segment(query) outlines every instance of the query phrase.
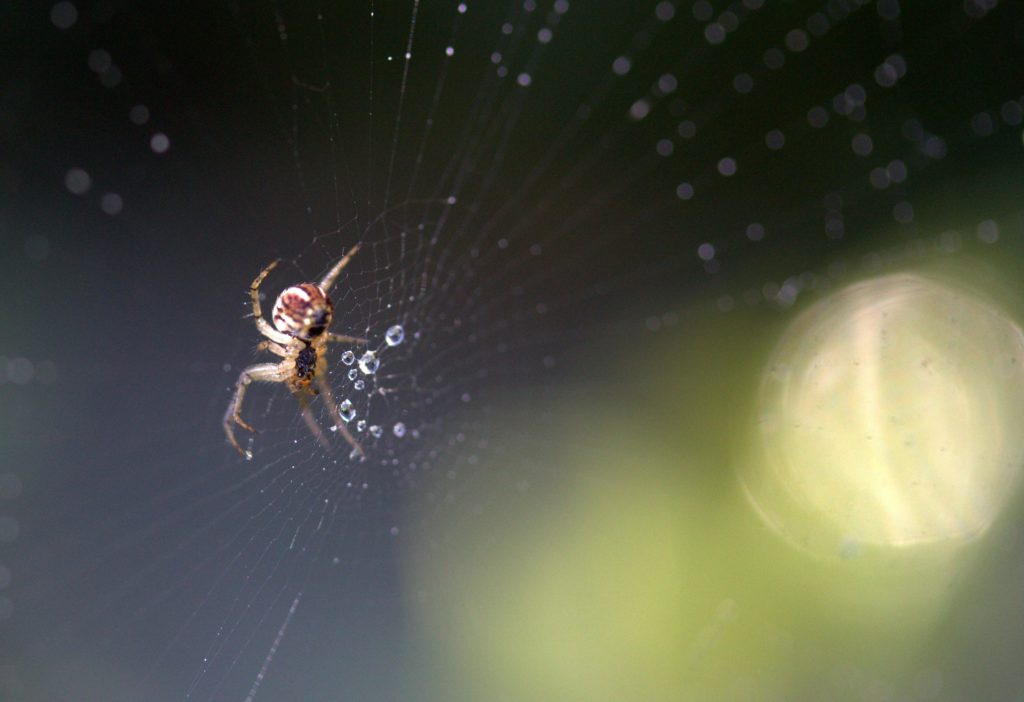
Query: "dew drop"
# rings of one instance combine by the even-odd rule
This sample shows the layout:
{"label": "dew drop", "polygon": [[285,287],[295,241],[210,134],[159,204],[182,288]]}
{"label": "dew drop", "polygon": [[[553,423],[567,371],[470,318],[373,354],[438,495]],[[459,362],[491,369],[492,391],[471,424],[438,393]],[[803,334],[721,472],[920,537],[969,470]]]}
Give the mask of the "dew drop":
{"label": "dew drop", "polygon": [[250,462],[253,458],[253,454],[251,450],[246,450],[245,453],[245,459]]}
{"label": "dew drop", "polygon": [[400,325],[394,325],[388,328],[385,336],[385,340],[388,346],[396,346],[402,343],[404,339],[404,328]]}
{"label": "dew drop", "polygon": [[382,428],[378,425],[372,425],[369,429],[370,434],[377,438],[381,436],[383,432]]}
{"label": "dew drop", "polygon": [[356,411],[351,401],[346,398],[338,407],[340,417],[347,423],[351,421],[356,415]]}
{"label": "dew drop", "polygon": [[349,380],[354,380],[358,377],[358,373],[356,369],[355,368],[348,370],[347,376]]}
{"label": "dew drop", "polygon": [[379,367],[380,362],[373,351],[366,351],[360,358],[358,362],[359,368],[364,374],[370,375],[375,373]]}
{"label": "dew drop", "polygon": [[357,431],[361,432],[365,430],[367,425],[367,424],[366,420],[359,420],[356,425],[356,427]]}
{"label": "dew drop", "polygon": [[404,436],[406,432],[406,428],[403,422],[397,422],[393,427],[393,433],[395,436],[400,438]]}
{"label": "dew drop", "polygon": [[357,390],[363,390],[365,387],[365,382],[361,379],[359,379],[354,382],[353,387]]}

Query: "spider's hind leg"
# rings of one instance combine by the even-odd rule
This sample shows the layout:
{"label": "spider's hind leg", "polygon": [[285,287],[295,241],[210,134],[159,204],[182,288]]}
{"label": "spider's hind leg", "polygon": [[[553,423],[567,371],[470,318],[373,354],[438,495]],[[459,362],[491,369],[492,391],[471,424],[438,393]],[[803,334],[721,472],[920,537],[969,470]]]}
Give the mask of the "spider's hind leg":
{"label": "spider's hind leg", "polygon": [[[313,415],[309,401],[305,395],[299,391],[292,391],[298,403],[305,422],[310,431],[320,444],[327,450],[331,450],[332,445]],[[311,394],[315,394],[314,390]]]}
{"label": "spider's hind leg", "polygon": [[338,431],[352,447],[355,454],[361,457],[366,456],[360,444],[349,431],[346,423],[341,416],[338,407],[334,400],[329,384],[320,376],[318,383],[323,400],[327,407]]}

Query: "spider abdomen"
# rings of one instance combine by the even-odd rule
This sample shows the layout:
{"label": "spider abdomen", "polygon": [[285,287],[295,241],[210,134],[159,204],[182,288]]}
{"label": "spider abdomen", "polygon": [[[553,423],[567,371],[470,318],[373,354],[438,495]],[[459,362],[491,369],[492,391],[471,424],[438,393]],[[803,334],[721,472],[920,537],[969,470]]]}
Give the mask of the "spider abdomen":
{"label": "spider abdomen", "polygon": [[309,340],[322,334],[331,322],[333,307],[331,300],[319,287],[311,283],[304,283],[286,289],[279,295],[275,303],[272,315],[274,325],[279,331],[304,340]]}

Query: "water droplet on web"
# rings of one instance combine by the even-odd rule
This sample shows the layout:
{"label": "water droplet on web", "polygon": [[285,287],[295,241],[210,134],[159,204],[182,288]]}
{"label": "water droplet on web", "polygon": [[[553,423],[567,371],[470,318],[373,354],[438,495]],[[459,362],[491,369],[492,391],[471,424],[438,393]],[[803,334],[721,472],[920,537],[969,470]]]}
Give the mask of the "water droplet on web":
{"label": "water droplet on web", "polygon": [[356,411],[351,401],[346,399],[338,406],[339,414],[343,421],[350,422],[356,415]]}
{"label": "water droplet on web", "polygon": [[356,425],[356,429],[361,432],[365,430],[367,425],[367,424],[366,420],[359,420]]}
{"label": "water droplet on web", "polygon": [[357,390],[363,390],[365,387],[365,382],[361,379],[355,381],[353,387]]}
{"label": "water droplet on web", "polygon": [[369,429],[371,436],[372,434],[375,438],[379,438],[383,432],[382,428],[378,425],[372,425]]}
{"label": "water droplet on web", "polygon": [[342,363],[346,365],[352,365],[355,360],[355,355],[351,350],[347,350],[342,354],[341,359]]}
{"label": "water droplet on web", "polygon": [[358,372],[355,368],[348,370],[347,376],[349,380],[355,380],[358,376]]}
{"label": "water droplet on web", "polygon": [[245,453],[245,459],[250,462],[253,458],[253,454],[251,450],[246,450]]}
{"label": "water droplet on web", "polygon": [[393,433],[395,436],[400,438],[404,436],[406,432],[406,428],[403,422],[397,422],[393,428]]}
{"label": "water droplet on web", "polygon": [[396,346],[402,343],[404,339],[404,328],[400,325],[393,325],[386,331],[385,340],[388,346]]}
{"label": "water droplet on web", "polygon": [[366,351],[360,358],[358,362],[359,368],[364,374],[370,375],[375,373],[379,367],[380,362],[373,351]]}

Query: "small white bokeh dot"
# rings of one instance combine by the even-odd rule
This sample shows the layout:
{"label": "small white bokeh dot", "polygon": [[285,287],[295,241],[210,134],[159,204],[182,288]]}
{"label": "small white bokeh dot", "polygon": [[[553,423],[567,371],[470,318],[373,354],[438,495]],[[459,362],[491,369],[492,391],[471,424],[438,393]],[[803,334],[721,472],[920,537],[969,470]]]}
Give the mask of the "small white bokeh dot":
{"label": "small white bokeh dot", "polygon": [[736,91],[741,94],[747,94],[751,92],[753,88],[753,78],[747,73],[740,73],[735,76],[733,80],[733,86]]}
{"label": "small white bokeh dot", "polygon": [[993,220],[984,220],[977,225],[977,236],[980,241],[987,244],[995,243],[999,238],[999,225]]}
{"label": "small white bokeh dot", "polygon": [[665,1],[658,3],[655,9],[656,17],[661,21],[665,22],[670,20],[674,17],[675,11],[675,6],[670,2]]}
{"label": "small white bokeh dot", "polygon": [[61,30],[67,30],[74,26],[78,18],[78,12],[75,6],[71,2],[63,1],[55,4],[52,8],[50,14],[50,18],[55,27]]}
{"label": "small white bokeh dot", "polygon": [[119,194],[115,193],[106,193],[101,197],[100,206],[103,212],[109,215],[115,215],[121,212],[123,208],[123,200]]}
{"label": "small white bokeh dot", "polygon": [[122,71],[116,66],[112,66],[100,75],[100,82],[104,87],[111,88],[115,87],[120,84],[122,77]]}
{"label": "small white bokeh dot", "polygon": [[785,137],[782,131],[777,129],[775,129],[768,132],[765,137],[765,142],[767,147],[772,150],[779,150],[783,148],[785,144]]}
{"label": "small white bokeh dot", "polygon": [[7,364],[6,371],[6,379],[15,384],[20,385],[25,385],[32,381],[35,373],[35,369],[34,365],[29,359],[21,357],[11,358]]}
{"label": "small white bokeh dot", "polygon": [[445,52],[446,56],[450,57],[454,55],[455,51],[453,47],[451,46],[447,46]]}
{"label": "small white bokeh dot", "polygon": [[851,141],[851,147],[855,154],[859,156],[868,156],[873,150],[873,141],[869,135],[860,132],[859,134],[855,135]]}
{"label": "small white bokeh dot", "polygon": [[704,32],[706,40],[713,45],[721,44],[726,39],[726,32],[724,27],[720,23],[714,22],[707,25]]}
{"label": "small white bokeh dot", "polygon": [[897,222],[904,224],[910,224],[914,219],[914,210],[912,204],[906,201],[903,201],[896,204],[893,208],[893,215]]}
{"label": "small white bokeh dot", "polygon": [[649,113],[651,109],[651,105],[646,98],[642,98],[635,101],[631,106],[629,112],[631,118],[638,121],[644,119]]}
{"label": "small white bokeh dot", "polygon": [[765,235],[765,229],[763,225],[754,221],[746,227],[746,236],[752,241],[759,241],[763,239]]}
{"label": "small white bokeh dot", "polygon": [[809,40],[805,31],[799,28],[790,31],[785,38],[786,48],[793,52],[803,52],[808,46]]}
{"label": "small white bokeh dot", "polygon": [[517,76],[517,83],[523,87],[527,87],[531,84],[532,80],[531,75],[527,73],[522,73]]}
{"label": "small white bokeh dot", "polygon": [[763,56],[763,61],[766,67],[770,70],[779,70],[785,65],[785,55],[779,48],[772,48],[767,50],[766,50]]}
{"label": "small white bokeh dot", "polygon": [[111,68],[113,62],[110,53],[103,49],[93,49],[88,56],[88,67],[99,75]]}
{"label": "small white bokeh dot", "polygon": [[165,133],[155,133],[150,140],[150,146],[154,153],[159,154],[163,154],[169,149],[170,143],[169,139]]}
{"label": "small white bokeh dot", "polygon": [[828,112],[823,107],[817,106],[810,109],[807,114],[808,123],[813,127],[818,128],[823,128],[828,123]]}
{"label": "small white bokeh dot", "polygon": [[885,170],[887,176],[892,182],[899,183],[903,182],[907,177],[908,173],[906,165],[902,160],[897,159],[890,162],[887,166]]}
{"label": "small white bokeh dot", "polygon": [[713,259],[715,255],[715,247],[711,244],[706,242],[699,245],[697,250],[697,254],[700,259],[704,261],[709,261]]}
{"label": "small white bokeh dot", "polygon": [[132,107],[129,112],[129,119],[132,123],[140,126],[146,124],[151,116],[149,110],[145,105],[139,104]]}
{"label": "small white bokeh dot", "polygon": [[694,194],[694,188],[689,182],[683,182],[678,185],[676,189],[676,194],[679,199],[684,200],[690,200]]}
{"label": "small white bokeh dot", "polygon": [[90,175],[81,168],[75,167],[68,170],[65,176],[65,185],[70,192],[76,195],[81,195],[86,193],[91,187],[92,181]]}
{"label": "small white bokeh dot", "polygon": [[734,158],[728,157],[724,157],[718,163],[717,168],[719,173],[723,176],[728,177],[734,175],[737,171],[737,164]]}

